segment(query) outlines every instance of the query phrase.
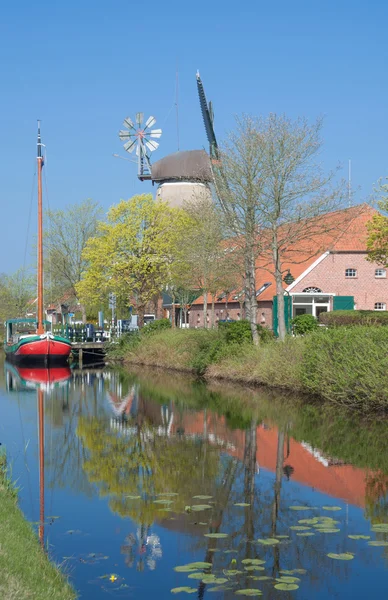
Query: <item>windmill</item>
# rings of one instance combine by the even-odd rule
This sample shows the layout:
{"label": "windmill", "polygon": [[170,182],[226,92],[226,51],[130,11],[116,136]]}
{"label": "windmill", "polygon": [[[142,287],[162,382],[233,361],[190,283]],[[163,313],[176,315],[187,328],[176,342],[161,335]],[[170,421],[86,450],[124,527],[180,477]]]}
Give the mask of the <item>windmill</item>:
{"label": "windmill", "polygon": [[151,168],[149,152],[152,152],[158,148],[159,143],[154,140],[161,137],[162,129],[150,129],[156,124],[156,120],[152,115],[147,119],[143,125],[144,113],[136,113],[136,127],[131,119],[128,117],[124,119],[123,126],[127,129],[119,130],[119,137],[124,143],[124,148],[127,152],[132,153],[136,149],[137,160],[138,164],[138,178],[142,181],[146,179],[151,179]]}

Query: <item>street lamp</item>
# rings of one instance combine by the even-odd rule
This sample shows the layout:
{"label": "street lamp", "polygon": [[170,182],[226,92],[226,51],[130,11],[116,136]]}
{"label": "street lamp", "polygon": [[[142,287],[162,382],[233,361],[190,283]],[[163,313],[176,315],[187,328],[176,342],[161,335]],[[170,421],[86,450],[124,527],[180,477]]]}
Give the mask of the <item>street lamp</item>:
{"label": "street lamp", "polygon": [[[287,290],[284,290],[286,294],[287,294],[289,299],[288,302],[288,320],[287,329],[289,333],[291,328],[292,310],[292,306],[290,294]],[[287,285],[288,286],[292,284],[295,280],[294,276],[291,273],[289,268],[286,274],[283,278],[283,280]]]}
{"label": "street lamp", "polygon": [[295,279],[291,273],[289,268],[286,274],[283,279],[283,280],[287,285],[287,286],[292,284],[295,280]]}

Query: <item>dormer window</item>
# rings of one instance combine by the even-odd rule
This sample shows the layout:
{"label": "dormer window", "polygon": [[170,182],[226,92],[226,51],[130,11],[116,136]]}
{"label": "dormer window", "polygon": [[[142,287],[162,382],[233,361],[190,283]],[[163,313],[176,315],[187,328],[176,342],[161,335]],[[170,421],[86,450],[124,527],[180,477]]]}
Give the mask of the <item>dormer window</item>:
{"label": "dormer window", "polygon": [[347,268],[345,271],[345,277],[348,278],[356,278],[357,276],[357,270],[354,268]]}

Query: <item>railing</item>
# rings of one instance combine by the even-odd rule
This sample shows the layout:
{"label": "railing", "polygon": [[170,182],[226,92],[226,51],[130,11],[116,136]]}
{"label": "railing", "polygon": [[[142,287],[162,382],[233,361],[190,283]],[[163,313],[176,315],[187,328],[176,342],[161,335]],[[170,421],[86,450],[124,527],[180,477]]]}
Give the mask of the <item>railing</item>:
{"label": "railing", "polygon": [[69,340],[74,343],[93,342],[111,342],[121,337],[122,334],[128,333],[128,330],[124,330],[116,326],[112,326],[107,329],[96,328],[91,325],[81,325],[77,324],[72,326],[66,325],[54,325],[52,329],[53,333]]}

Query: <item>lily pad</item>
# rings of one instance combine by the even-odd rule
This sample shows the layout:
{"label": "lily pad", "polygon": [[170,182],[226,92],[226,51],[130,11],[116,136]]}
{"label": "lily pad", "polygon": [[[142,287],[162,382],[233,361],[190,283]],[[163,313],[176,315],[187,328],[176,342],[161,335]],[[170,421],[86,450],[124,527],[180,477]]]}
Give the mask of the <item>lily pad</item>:
{"label": "lily pad", "polygon": [[368,544],[370,546],[374,546],[379,547],[388,546],[388,541],[369,541]]}
{"label": "lily pad", "polygon": [[354,557],[354,555],[350,553],[338,553],[340,554],[333,553],[329,553],[326,555],[330,558],[337,560],[352,560]]}
{"label": "lily pad", "polygon": [[261,565],[265,564],[266,561],[261,559],[255,559],[257,558],[251,559],[252,558],[247,558],[240,561],[244,564]]}
{"label": "lily pad", "polygon": [[197,588],[193,588],[185,586],[186,587],[179,587],[171,589],[171,593],[175,594],[183,592],[191,594],[197,592]]}
{"label": "lily pad", "polygon": [[125,498],[129,500],[134,500],[141,499],[141,496],[139,495],[126,495]]}
{"label": "lily pad", "polygon": [[297,536],[302,537],[308,537],[316,535],[313,533],[315,532],[299,532],[298,531]]}
{"label": "lily pad", "polygon": [[243,568],[247,571],[261,570],[265,570],[266,569],[262,566],[258,565],[248,565]]}
{"label": "lily pad", "polygon": [[154,500],[154,503],[159,504],[172,504],[173,502],[172,500],[166,499],[157,499],[159,500]]}
{"label": "lily pad", "polygon": [[275,545],[280,543],[280,541],[278,539],[274,538],[267,538],[265,539],[259,539],[255,541],[263,545]]}
{"label": "lily pad", "polygon": [[342,510],[342,508],[337,506],[323,506],[322,509],[328,511],[338,511]]}
{"label": "lily pad", "polygon": [[286,591],[292,591],[297,589],[300,587],[296,584],[290,583],[277,583],[274,587],[279,590]]}
{"label": "lily pad", "polygon": [[228,536],[228,534],[224,533],[207,533],[203,535],[209,538],[220,539],[227,538]]}
{"label": "lily pad", "polygon": [[188,575],[188,578],[193,579],[197,579],[202,580],[205,575],[203,572],[193,572]]}
{"label": "lily pad", "polygon": [[309,525],[313,525],[317,523],[318,523],[319,520],[318,517],[312,517],[314,518],[303,519],[299,520],[298,523],[303,524]]}
{"label": "lily pad", "polygon": [[311,510],[315,507],[304,506],[294,505],[289,507],[290,510],[301,511]]}
{"label": "lily pad", "polygon": [[196,571],[199,569],[207,569],[211,567],[213,563],[197,561],[199,562],[187,563],[189,564],[174,567],[175,572],[191,572]]}
{"label": "lily pad", "polygon": [[240,502],[242,503],[234,503],[234,506],[242,507],[246,507],[250,506],[250,503],[246,503]]}
{"label": "lily pad", "polygon": [[192,511],[200,511],[213,508],[210,505],[206,504],[200,504],[196,505],[192,505],[191,508]]}
{"label": "lily pad", "polygon": [[207,495],[197,495],[193,496],[193,499],[195,499],[208,500],[213,498],[213,496]]}
{"label": "lily pad", "polygon": [[281,576],[281,577],[276,579],[277,582],[282,583],[296,583],[300,582],[300,579],[296,577],[288,576]]}
{"label": "lily pad", "polygon": [[271,580],[272,578],[268,576],[264,576],[264,575],[262,576],[258,576],[257,575],[256,580],[265,581]]}
{"label": "lily pad", "polygon": [[321,528],[317,530],[323,533],[336,533],[340,532],[340,529],[336,528]]}
{"label": "lily pad", "polygon": [[262,595],[262,591],[257,589],[249,588],[247,589],[238,590],[234,593],[237,595],[254,596],[260,596]]}
{"label": "lily pad", "polygon": [[234,576],[239,574],[243,574],[243,571],[234,569],[225,570],[227,569],[223,570],[223,574],[227,576],[227,577]]}
{"label": "lily pad", "polygon": [[365,540],[369,540],[370,538],[370,536],[366,535],[357,535],[353,534],[355,535],[349,535],[347,536],[351,539],[360,540],[360,539]]}
{"label": "lily pad", "polygon": [[162,493],[156,495],[158,496],[162,496],[169,497],[177,496],[180,494],[173,492],[166,492]]}
{"label": "lily pad", "polygon": [[278,539],[287,539],[290,537],[287,535],[276,535],[275,537]]}
{"label": "lily pad", "polygon": [[308,527],[310,526],[302,525],[293,525],[295,526],[290,526],[290,529],[297,531],[306,531],[312,528]]}

